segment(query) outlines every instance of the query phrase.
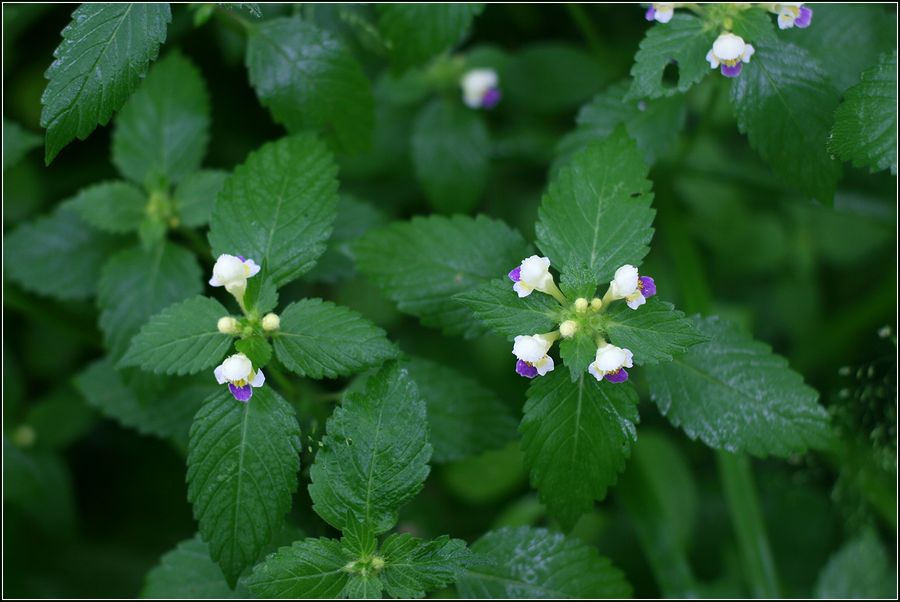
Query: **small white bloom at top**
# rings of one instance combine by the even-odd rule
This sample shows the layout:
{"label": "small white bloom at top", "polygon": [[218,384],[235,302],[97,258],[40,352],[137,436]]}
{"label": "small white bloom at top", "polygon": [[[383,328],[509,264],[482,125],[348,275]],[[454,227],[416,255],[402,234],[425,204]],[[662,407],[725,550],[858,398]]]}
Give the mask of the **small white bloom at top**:
{"label": "small white bloom at top", "polygon": [[278,315],[274,313],[268,313],[263,317],[262,322],[262,327],[264,330],[269,332],[278,330],[280,327],[280,319]]}
{"label": "small white bloom at top", "polygon": [[675,8],[681,3],[652,3],[645,13],[645,17],[647,21],[656,21],[663,24],[668,23],[673,18]]}
{"label": "small white bloom at top", "polygon": [[251,360],[244,353],[237,353],[226,358],[214,371],[215,378],[219,384],[227,384],[232,395],[239,401],[246,402],[252,397],[252,389],[263,386],[265,377],[261,370],[254,371]]}
{"label": "small white bloom at top", "polygon": [[779,28],[783,30],[795,27],[802,28],[808,27],[811,23],[813,12],[811,8],[804,6],[804,3],[793,3],[789,2],[771,4],[770,11],[778,15],[777,20]]}
{"label": "small white bloom at top", "polygon": [[218,331],[224,334],[234,335],[239,333],[239,324],[237,320],[230,316],[224,316],[218,320],[217,325]]}
{"label": "small white bloom at top", "polygon": [[517,357],[516,371],[522,376],[529,378],[533,378],[538,375],[543,376],[554,369],[554,360],[547,354],[559,334],[539,334],[528,336],[516,336],[514,340],[513,354]]}
{"label": "small white bloom at top", "polygon": [[463,100],[467,107],[488,109],[493,108],[499,101],[501,97],[498,74],[492,69],[480,68],[467,71],[463,76],[460,83],[463,91]]}
{"label": "small white bloom at top", "polygon": [[727,77],[736,77],[741,73],[743,63],[748,63],[755,52],[754,47],[744,41],[741,37],[729,32],[723,32],[715,41],[711,49],[706,56],[711,68],[721,67],[721,73]]}
{"label": "small white bloom at top", "polygon": [[247,279],[259,273],[261,267],[251,259],[246,259],[241,256],[223,254],[218,257],[213,268],[213,275],[209,282],[213,287],[224,286],[226,290],[237,298],[241,300],[246,289]]}
{"label": "small white bloom at top", "polygon": [[588,370],[598,381],[605,379],[610,382],[617,383],[623,382],[628,379],[628,372],[624,369],[633,367],[633,353],[626,348],[621,348],[608,343],[603,343],[598,347],[594,362],[589,365]]}

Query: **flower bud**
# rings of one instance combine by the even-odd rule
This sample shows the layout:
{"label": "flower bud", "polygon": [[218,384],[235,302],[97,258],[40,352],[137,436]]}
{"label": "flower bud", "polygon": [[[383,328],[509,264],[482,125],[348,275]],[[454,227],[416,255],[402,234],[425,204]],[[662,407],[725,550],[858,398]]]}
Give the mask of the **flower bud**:
{"label": "flower bud", "polygon": [[238,334],[240,326],[237,320],[230,316],[224,316],[218,320],[217,327],[218,331],[224,334],[234,335]]}
{"label": "flower bud", "polygon": [[278,315],[274,313],[268,313],[263,317],[262,322],[262,327],[264,331],[270,332],[278,330],[280,327],[280,319]]}
{"label": "flower bud", "polygon": [[574,305],[576,312],[582,313],[586,311],[588,307],[588,303],[587,299],[583,298],[579,298],[575,301]]}
{"label": "flower bud", "polygon": [[578,328],[578,323],[573,320],[566,320],[560,324],[559,331],[562,337],[567,338],[571,338],[577,332]]}
{"label": "flower bud", "polygon": [[591,300],[590,304],[590,308],[595,312],[599,311],[602,307],[602,303],[601,299],[595,297]]}

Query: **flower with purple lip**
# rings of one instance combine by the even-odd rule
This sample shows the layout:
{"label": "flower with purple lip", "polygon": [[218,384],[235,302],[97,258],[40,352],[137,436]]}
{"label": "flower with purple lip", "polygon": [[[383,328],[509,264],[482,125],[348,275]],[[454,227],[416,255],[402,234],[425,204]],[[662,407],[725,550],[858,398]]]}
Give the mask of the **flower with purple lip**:
{"label": "flower with purple lip", "polygon": [[516,336],[514,340],[513,354],[517,356],[516,371],[519,375],[528,378],[533,378],[539,375],[543,376],[554,369],[554,362],[548,353],[554,342],[561,335],[557,332],[538,334],[530,336]]}
{"label": "flower with purple lip", "polygon": [[654,21],[665,24],[671,20],[674,14],[674,10],[679,3],[653,3],[647,10],[645,14],[645,19],[648,21]]}
{"label": "flower with purple lip", "polygon": [[621,383],[627,381],[629,376],[626,368],[633,367],[633,353],[626,348],[621,348],[603,341],[598,347],[594,362],[589,365],[588,372],[599,381],[604,380],[613,383]]}
{"label": "flower with purple lip", "polygon": [[247,279],[257,274],[260,270],[260,266],[251,259],[246,259],[242,256],[223,254],[217,258],[209,284],[215,287],[222,286],[240,302],[243,298],[247,283]]}
{"label": "flower with purple lip", "polygon": [[720,68],[722,75],[732,78],[740,75],[743,63],[748,63],[755,52],[754,47],[744,41],[741,37],[729,32],[723,32],[716,40],[706,56],[711,68]]}
{"label": "flower with purple lip", "polygon": [[249,358],[244,353],[238,353],[225,359],[222,364],[215,368],[214,373],[216,379],[219,384],[227,384],[230,391],[236,400],[243,402],[249,401],[253,394],[253,389],[263,386],[265,377],[261,370],[255,372]]}
{"label": "flower with purple lip", "polygon": [[626,264],[617,269],[602,303],[605,303],[620,299],[625,299],[627,305],[634,310],[646,303],[646,299],[656,294],[656,287],[653,278],[648,276],[639,276],[638,269],[630,264]]}
{"label": "flower with purple lip", "polygon": [[464,103],[471,108],[491,109],[498,104],[502,96],[499,86],[499,78],[495,70],[489,69],[472,69],[464,74],[460,82],[463,92]]}
{"label": "flower with purple lip", "polygon": [[549,294],[562,303],[566,302],[565,297],[555,284],[553,276],[549,271],[550,263],[549,258],[533,255],[523,260],[521,264],[508,273],[508,278],[514,283],[513,289],[521,299],[528,296],[535,290]]}
{"label": "flower with purple lip", "polygon": [[783,30],[795,27],[802,28],[807,28],[811,23],[813,13],[812,9],[803,5],[805,3],[775,3],[770,10],[778,15],[777,21],[779,28]]}

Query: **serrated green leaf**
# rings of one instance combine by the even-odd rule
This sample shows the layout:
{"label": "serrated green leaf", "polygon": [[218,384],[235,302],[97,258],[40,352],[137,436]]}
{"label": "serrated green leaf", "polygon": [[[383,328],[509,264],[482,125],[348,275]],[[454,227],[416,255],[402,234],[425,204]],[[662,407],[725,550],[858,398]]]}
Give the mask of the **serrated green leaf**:
{"label": "serrated green leaf", "polygon": [[144,192],[130,183],[122,181],[114,181],[93,185],[81,190],[73,201],[73,206],[87,223],[98,229],[114,233],[123,233],[137,230],[141,223],[146,217],[148,199]]}
{"label": "serrated green leaf", "polygon": [[343,569],[353,558],[347,555],[337,541],[321,538],[294,542],[290,547],[281,548],[255,567],[252,576],[248,578],[247,584],[254,596],[261,598],[337,598],[349,580],[351,574]]}
{"label": "serrated green leaf", "polygon": [[42,140],[40,136],[24,128],[17,123],[3,118],[3,171],[15,165],[34,149],[41,146]]}
{"label": "serrated green leaf", "polygon": [[321,299],[305,299],[288,305],[280,316],[280,329],[272,335],[275,351],[279,359],[287,368],[301,376],[316,378],[344,376],[375,366],[397,355],[396,347],[387,339],[384,331],[352,310]]}
{"label": "serrated green leaf", "polygon": [[341,593],[341,598],[358,599],[381,599],[382,595],[383,585],[381,579],[377,576],[373,574],[352,574],[349,580]]}
{"label": "serrated green leaf", "polygon": [[801,376],[790,369],[785,359],[772,353],[769,346],[755,341],[732,324],[719,318],[693,318],[696,329],[711,340],[693,347],[672,362],[644,368],[653,401],[672,424],[683,429],[691,439],[699,439],[711,447],[732,452],[748,452],[757,456],[774,455],[784,457],[814,448],[827,448],[830,438],[828,414],[817,402],[818,393],[804,384]]}
{"label": "serrated green leaf", "polygon": [[251,3],[232,2],[228,3],[215,3],[221,6],[234,10],[243,10],[247,12],[252,16],[258,19],[262,17],[262,11],[259,3]]}
{"label": "serrated green leaf", "polygon": [[429,440],[433,447],[432,461],[436,463],[452,462],[480,454],[485,451],[500,448],[516,437],[516,421],[508,407],[503,404],[494,392],[467,376],[447,366],[419,358],[410,358],[403,363],[427,406]]}
{"label": "serrated green leaf", "polygon": [[3,440],[3,504],[13,506],[31,519],[29,526],[34,526],[46,537],[57,539],[72,535],[75,524],[75,505],[70,474],[67,466],[58,454],[44,450],[24,450],[11,443],[5,434]]}
{"label": "serrated green leaf", "polygon": [[209,138],[210,115],[209,98],[203,78],[194,64],[177,51],[173,51],[153,66],[142,84],[117,115],[112,140],[112,161],[123,175],[141,186],[159,182],[176,183],[199,168],[205,155]]}
{"label": "serrated green leaf", "polygon": [[673,305],[652,297],[642,306],[635,310],[630,309],[624,301],[612,303],[605,310],[603,316],[603,329],[612,344],[631,350],[634,354],[634,362],[639,365],[671,360],[673,356],[684,352],[692,346],[707,340],[681,312],[675,309]]}
{"label": "serrated green leaf", "polygon": [[777,175],[788,184],[825,204],[831,204],[841,167],[829,154],[826,145],[834,110],[838,103],[838,93],[813,57],[801,47],[773,40],[758,45],[751,61],[744,65],[741,75],[733,80],[731,91],[731,97],[739,129],[748,136],[751,145],[766,161]]}
{"label": "serrated green leaf", "polygon": [[263,368],[271,359],[273,351],[271,346],[265,338],[257,336],[253,336],[248,338],[239,340],[235,342],[235,348],[238,352],[246,354],[256,369]]}
{"label": "serrated green leaf", "polygon": [[544,333],[553,330],[559,319],[561,306],[553,297],[539,292],[520,299],[512,288],[513,283],[508,280],[496,279],[470,290],[454,295],[453,299],[469,308],[477,319],[485,326],[498,334],[510,337],[519,335]]}
{"label": "serrated green leaf", "polygon": [[233,587],[242,571],[255,563],[273,536],[281,527],[285,513],[289,510],[292,496],[297,487],[297,473],[299,469],[300,432],[293,408],[268,386],[256,389],[249,403],[237,402],[225,387],[208,400],[198,413],[191,428],[187,464],[188,496],[203,539],[209,543],[211,556],[220,566],[229,584]]}
{"label": "serrated green leaf", "polygon": [[360,271],[397,304],[400,311],[418,317],[424,325],[440,328],[446,333],[473,337],[483,332],[483,328],[467,308],[452,297],[507,273],[530,254],[531,249],[519,233],[500,221],[481,216],[474,217],[456,216],[451,217],[431,216],[426,218],[419,217],[370,232],[354,246]]}
{"label": "serrated green leaf", "polygon": [[384,367],[367,380],[365,393],[348,393],[327,423],[325,436],[310,472],[311,483],[309,489],[315,511],[332,526],[341,530],[349,516],[370,525],[376,534],[386,532],[397,523],[399,509],[420,491],[429,472],[428,462],[432,451],[427,439],[426,406],[409,376],[395,362]]}
{"label": "serrated green leaf", "polygon": [[573,337],[562,339],[559,344],[560,356],[565,366],[569,368],[571,379],[573,383],[577,381],[586,374],[590,363],[595,360],[597,349],[597,343],[593,336],[580,329]]}
{"label": "serrated green leaf", "polygon": [[375,552],[377,545],[377,539],[371,528],[363,522],[355,519],[352,514],[347,517],[342,530],[342,534],[341,543],[351,555],[357,558],[365,558],[370,556]]}
{"label": "serrated green leaf", "polygon": [[867,167],[872,171],[890,169],[892,174],[897,174],[897,52],[882,56],[877,65],[863,72],[860,83],[846,91],[843,102],[837,109],[829,146],[841,160],[852,162],[855,167]]}
{"label": "serrated green leaf", "polygon": [[379,15],[378,28],[390,48],[392,66],[398,71],[404,71],[412,67],[422,65],[436,55],[451,49],[465,36],[471,25],[473,18],[483,11],[485,5],[478,3],[458,3],[448,4],[426,3],[410,3],[406,4],[379,4],[377,8]]}
{"label": "serrated green leaf", "polygon": [[55,60],[45,73],[48,83],[42,95],[41,126],[47,129],[45,153],[46,163],[50,163],[60,150],[76,137],[83,140],[99,125],[105,125],[115,111],[121,107],[138,85],[165,39],[171,12],[168,3],[84,3],[72,13],[73,19],[62,32],[63,40],[53,53]]}
{"label": "serrated green leaf", "polygon": [[457,586],[462,598],[619,598],[632,596],[632,589],[622,573],[607,559],[598,555],[597,549],[572,538],[540,528],[520,527],[502,529],[489,532],[473,544],[472,551],[489,561],[463,571],[459,576]]}
{"label": "serrated green leaf", "polygon": [[416,175],[432,208],[443,213],[467,213],[477,207],[485,187],[489,168],[491,145],[488,130],[483,118],[479,113],[465,107],[462,103],[445,99],[435,99],[421,110],[414,123],[412,138],[412,155]]}
{"label": "serrated green leaf", "polygon": [[745,5],[745,9],[734,12],[731,16],[731,31],[753,45],[771,41],[776,37],[775,28],[772,17],[768,11],[760,6]]}
{"label": "serrated green leaf", "polygon": [[815,589],[815,597],[825,599],[892,599],[896,597],[896,574],[886,553],[874,531],[865,530],[835,553],[820,573]]}
{"label": "serrated green leaf", "polygon": [[212,560],[209,553],[209,547],[198,534],[192,538],[181,542],[172,550],[162,556],[158,565],[148,572],[140,598],[223,599],[248,598],[249,594],[243,579],[238,582],[236,589],[232,590],[224,578],[220,569]]}
{"label": "serrated green leaf", "polygon": [[219,170],[199,170],[185,176],[174,190],[173,201],[176,214],[182,225],[189,227],[199,227],[207,224],[210,220],[217,196],[223,187],[228,176],[227,172]]}
{"label": "serrated green leaf", "polygon": [[[719,32],[715,27],[709,26],[695,16],[684,14],[675,14],[670,23],[653,25],[647,32],[635,56],[635,63],[631,70],[633,82],[625,99],[653,98],[685,92],[705,77],[711,70],[705,58]],[[663,81],[663,75],[666,68],[673,60],[677,65],[678,73],[677,86],[667,86]]]}
{"label": "serrated green leaf", "polygon": [[356,273],[354,256],[351,245],[371,229],[386,225],[388,219],[384,212],[369,203],[361,201],[343,193],[338,201],[337,216],[332,235],[328,242],[328,248],[318,261],[314,269],[305,275],[305,280],[333,284],[350,278]]}
{"label": "serrated green leaf", "polygon": [[336,214],[337,192],[336,166],[332,156],[323,143],[311,135],[305,134],[281,139],[264,145],[250,154],[245,162],[236,168],[219,193],[212,217],[209,237],[214,257],[223,254],[240,255],[254,260],[264,266],[277,285],[281,286],[310,270],[324,250]]}
{"label": "serrated green leaf", "polygon": [[[29,406],[23,423],[34,430],[35,438],[34,444],[37,448],[49,450],[64,450],[85,436],[96,424],[96,413],[86,405],[74,387],[67,383],[50,392]],[[11,409],[7,403],[7,413]]]}
{"label": "serrated green leaf", "polygon": [[244,298],[244,304],[248,311],[255,312],[261,316],[272,310],[277,306],[279,298],[278,290],[275,283],[268,275],[266,267],[264,265],[258,276],[250,279],[248,283]]}
{"label": "serrated green leaf", "polygon": [[111,257],[104,266],[98,289],[98,303],[101,310],[99,324],[111,357],[116,360],[122,358],[133,338],[149,318],[171,305],[201,292],[201,271],[195,256],[184,248],[165,241],[150,250],[137,247],[120,251]]}
{"label": "serrated green leaf", "polygon": [[229,315],[228,310],[216,300],[203,296],[196,296],[170,306],[152,317],[132,340],[127,352],[119,363],[120,366],[135,366],[160,374],[193,374],[205,369],[213,367],[220,362],[230,347],[233,337],[220,332],[217,327],[218,319]]}
{"label": "serrated green leaf", "polygon": [[581,514],[590,510],[595,500],[603,499],[609,486],[615,483],[618,473],[622,471],[636,437],[635,425],[638,421],[637,396],[630,384],[599,382],[584,372],[574,384],[564,370],[555,370],[547,375],[535,379],[529,387],[522,421],[519,430],[522,435],[522,447],[532,483],[549,512],[567,530],[573,526]]}
{"label": "serrated green leaf", "polygon": [[446,587],[454,582],[457,574],[471,562],[472,556],[464,541],[443,536],[431,541],[427,541],[413,537],[407,533],[392,534],[384,541],[380,552],[386,562],[380,577],[389,596],[400,599],[421,598],[429,592]]}
{"label": "serrated green leaf", "polygon": [[108,257],[119,245],[118,239],[90,228],[79,215],[71,199],[59,205],[50,215],[20,226],[4,239],[4,268],[7,276],[27,290],[63,300],[74,300],[90,298],[97,291],[101,270]]}
{"label": "serrated green leaf", "polygon": [[809,6],[814,10],[814,25],[805,29],[793,28],[782,32],[783,39],[809,50],[841,93],[858,82],[861,72],[876,63],[881,54],[897,48],[897,14],[889,6],[872,3],[816,3]]}
{"label": "serrated green leaf", "polygon": [[656,211],[650,208],[652,198],[651,183],[647,178],[648,169],[635,143],[620,126],[612,135],[603,141],[592,144],[572,158],[571,162],[559,170],[542,199],[536,231],[538,246],[557,268],[564,271],[570,267],[587,266],[595,275],[597,284],[608,282],[619,267],[625,264],[638,265],[649,250],[649,243],[653,235],[652,222]]}
{"label": "serrated green leaf", "polygon": [[630,85],[629,81],[620,81],[607,89],[581,108],[576,118],[577,128],[565,136],[557,146],[557,165],[562,165],[576,153],[592,142],[602,140],[613,133],[618,124],[623,124],[630,137],[636,141],[648,164],[653,164],[657,157],[664,155],[673,147],[685,123],[686,111],[683,95],[644,100],[625,100]]}
{"label": "serrated green leaf", "polygon": [[130,370],[116,371],[110,358],[104,358],[93,363],[75,378],[75,385],[88,404],[107,417],[142,434],[185,441],[194,415],[200,407],[202,400],[217,390],[217,385],[211,373],[204,378],[178,379],[153,376]]}
{"label": "serrated green leaf", "polygon": [[281,17],[266,21],[249,29],[246,62],[250,80],[262,104],[270,110],[274,118],[291,132],[317,129],[334,138],[343,150],[356,151],[369,147],[374,121],[374,102],[370,84],[356,60],[342,42],[298,17]]}

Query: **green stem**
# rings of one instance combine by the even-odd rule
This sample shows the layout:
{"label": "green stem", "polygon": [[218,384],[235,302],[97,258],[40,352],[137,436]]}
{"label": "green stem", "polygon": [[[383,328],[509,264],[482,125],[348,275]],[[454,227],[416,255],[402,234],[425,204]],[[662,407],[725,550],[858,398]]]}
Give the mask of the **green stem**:
{"label": "green stem", "polygon": [[779,598],[780,593],[774,560],[771,552],[753,480],[750,462],[745,455],[737,455],[719,450],[716,455],[718,469],[738,541],[739,552],[753,596],[760,598]]}
{"label": "green stem", "polygon": [[603,60],[606,55],[604,47],[599,36],[590,19],[585,12],[581,5],[572,3],[566,3],[566,8],[572,20],[581,33],[590,48],[599,59]]}

